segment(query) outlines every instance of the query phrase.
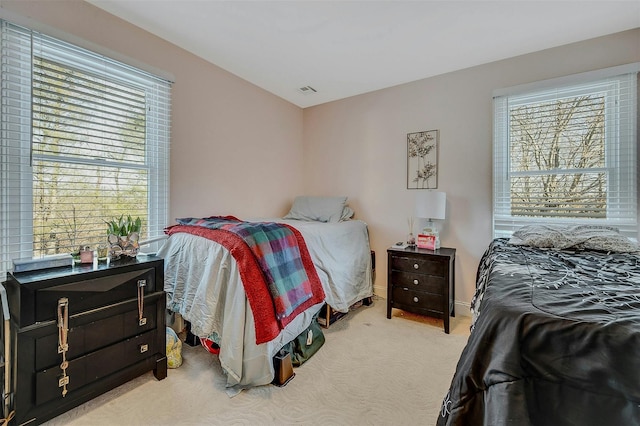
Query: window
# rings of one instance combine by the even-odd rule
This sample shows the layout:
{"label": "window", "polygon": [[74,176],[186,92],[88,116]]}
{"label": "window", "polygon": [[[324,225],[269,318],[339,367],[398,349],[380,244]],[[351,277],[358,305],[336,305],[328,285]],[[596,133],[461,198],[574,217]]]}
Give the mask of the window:
{"label": "window", "polygon": [[161,236],[168,221],[168,175],[170,116],[170,83],[147,73],[69,44],[3,21],[1,38],[2,46],[2,99],[0,151],[0,271],[9,270],[13,259],[74,252],[82,245],[96,246],[106,241],[106,221],[123,215],[141,218],[143,223],[141,239],[146,240]]}
{"label": "window", "polygon": [[534,223],[576,223],[599,224],[615,226],[628,237],[637,238],[637,144],[636,133],[638,64],[626,66],[505,90],[494,98],[494,237],[507,236],[520,225]]}

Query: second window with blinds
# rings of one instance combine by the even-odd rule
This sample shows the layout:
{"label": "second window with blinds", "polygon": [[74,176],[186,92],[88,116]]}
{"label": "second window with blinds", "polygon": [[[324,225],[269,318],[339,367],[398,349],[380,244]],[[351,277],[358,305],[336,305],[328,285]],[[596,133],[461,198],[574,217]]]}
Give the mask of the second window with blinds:
{"label": "second window with blinds", "polygon": [[597,224],[618,227],[623,234],[633,238],[637,236],[636,142],[637,64],[506,90],[494,98],[494,233],[496,237],[507,236],[520,225],[533,223],[555,224]]}

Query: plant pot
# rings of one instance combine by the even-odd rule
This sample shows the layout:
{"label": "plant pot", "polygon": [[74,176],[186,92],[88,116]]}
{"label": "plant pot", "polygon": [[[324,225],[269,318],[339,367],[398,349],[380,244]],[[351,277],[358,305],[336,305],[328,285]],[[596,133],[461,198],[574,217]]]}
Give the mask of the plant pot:
{"label": "plant pot", "polygon": [[109,248],[109,252],[111,260],[116,260],[123,256],[132,258],[136,257],[139,251],[139,237],[138,233],[134,232],[125,236],[120,236],[112,234],[108,235]]}

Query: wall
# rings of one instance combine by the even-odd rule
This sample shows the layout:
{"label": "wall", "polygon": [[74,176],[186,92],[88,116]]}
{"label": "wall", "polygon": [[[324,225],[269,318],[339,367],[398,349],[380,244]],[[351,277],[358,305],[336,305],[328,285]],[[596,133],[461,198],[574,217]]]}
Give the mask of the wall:
{"label": "wall", "polygon": [[56,36],[61,31],[81,42],[86,41],[107,49],[118,55],[123,55],[173,75],[175,80],[172,91],[171,168],[170,217],[231,214],[241,217],[256,216],[280,216],[286,213],[294,194],[302,193],[302,109],[283,100],[179,48],[87,3],[76,0],[56,0],[4,1],[0,1],[0,14],[7,20],[16,20],[41,27],[41,31]]}
{"label": "wall", "polygon": [[66,33],[167,72],[174,76],[172,113],[171,178],[171,217],[217,214],[234,214],[240,217],[284,215],[296,194],[347,195],[357,216],[369,223],[372,247],[377,253],[376,293],[386,295],[386,248],[407,235],[407,218],[412,215],[415,190],[406,190],[406,134],[410,132],[440,129],[439,166],[439,189],[447,192],[447,217],[442,234],[442,246],[457,247],[456,298],[461,308],[467,306],[473,294],[477,264],[482,253],[491,239],[491,162],[492,90],[605,67],[640,61],[640,29],[635,30],[479,66],[303,110],[171,44],[82,1],[74,0],[0,0],[0,15],[8,19],[12,16]]}
{"label": "wall", "polygon": [[386,295],[386,248],[405,237],[408,232],[407,218],[413,214],[414,197],[419,191],[406,189],[406,133],[436,129],[440,130],[438,189],[447,193],[447,218],[441,235],[442,245],[457,248],[456,273],[456,296],[458,312],[464,314],[475,290],[475,276],[480,257],[492,238],[492,90],[613,66],[640,61],[640,28],[600,38],[564,46],[458,71],[310,108],[304,109],[304,152],[305,188],[310,195],[347,195],[358,216],[369,224],[372,246],[377,256],[376,294]]}

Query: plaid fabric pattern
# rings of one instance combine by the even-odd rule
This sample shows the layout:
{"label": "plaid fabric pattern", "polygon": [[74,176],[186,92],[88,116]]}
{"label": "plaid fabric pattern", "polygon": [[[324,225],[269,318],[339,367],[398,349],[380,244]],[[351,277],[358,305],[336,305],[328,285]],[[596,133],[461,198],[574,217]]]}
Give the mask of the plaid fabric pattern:
{"label": "plaid fabric pattern", "polygon": [[176,219],[180,225],[198,226],[210,229],[223,230],[234,233],[244,240],[254,255],[263,273],[273,299],[276,313],[276,317],[279,321],[289,316],[304,303],[313,297],[313,292],[309,277],[302,260],[297,238],[293,232],[288,226],[272,222],[245,222],[228,216],[226,217],[191,218]]}

